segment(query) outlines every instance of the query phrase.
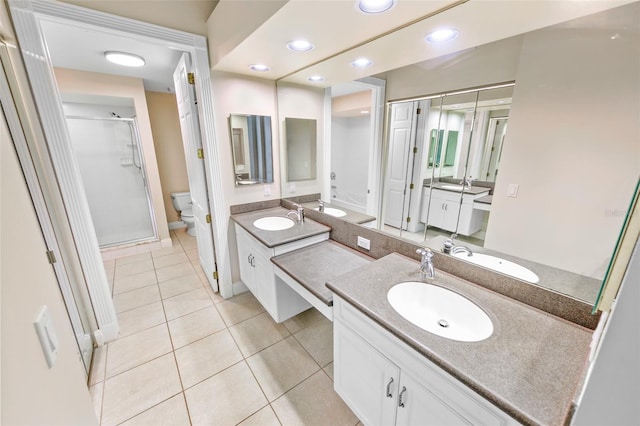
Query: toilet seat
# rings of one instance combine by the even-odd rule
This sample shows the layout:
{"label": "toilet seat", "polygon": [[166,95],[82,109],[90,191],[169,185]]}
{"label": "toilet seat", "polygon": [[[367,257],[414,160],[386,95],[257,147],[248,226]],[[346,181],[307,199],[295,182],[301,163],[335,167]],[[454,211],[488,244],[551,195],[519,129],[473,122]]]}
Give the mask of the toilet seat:
{"label": "toilet seat", "polygon": [[184,218],[192,218],[194,217],[193,210],[191,209],[186,209],[182,211],[181,212],[181,217]]}

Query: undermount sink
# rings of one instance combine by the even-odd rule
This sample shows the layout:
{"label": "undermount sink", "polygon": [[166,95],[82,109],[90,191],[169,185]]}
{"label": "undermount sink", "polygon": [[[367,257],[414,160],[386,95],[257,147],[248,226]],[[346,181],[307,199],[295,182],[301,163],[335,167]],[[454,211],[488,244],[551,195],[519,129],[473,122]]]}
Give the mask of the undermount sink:
{"label": "undermount sink", "polygon": [[257,228],[262,230],[273,231],[278,231],[288,229],[294,226],[294,221],[286,217],[271,216],[258,219],[253,222],[253,226]]}
{"label": "undermount sink", "polygon": [[404,318],[425,331],[453,340],[467,342],[474,342],[483,340],[491,336],[493,332],[493,323],[487,314],[473,302],[458,293],[439,286],[422,282],[411,282],[398,283],[388,291],[387,298],[392,307]]}
{"label": "undermount sink", "polygon": [[[335,217],[341,217],[346,216],[347,213],[342,210],[335,208],[328,207],[324,207],[323,213],[325,213]],[[318,206],[313,210],[319,211],[319,210]]]}
{"label": "undermount sink", "polygon": [[456,257],[475,264],[479,266],[485,267],[504,274],[512,276],[519,279],[533,283],[539,282],[539,277],[532,271],[516,263],[494,256],[474,252],[472,256],[469,256],[465,253],[457,253],[452,255]]}

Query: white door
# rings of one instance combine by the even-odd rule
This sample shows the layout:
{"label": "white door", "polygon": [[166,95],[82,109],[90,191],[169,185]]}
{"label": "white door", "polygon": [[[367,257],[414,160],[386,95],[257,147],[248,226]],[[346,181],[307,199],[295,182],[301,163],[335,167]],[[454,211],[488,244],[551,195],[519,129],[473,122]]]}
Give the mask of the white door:
{"label": "white door", "polygon": [[184,53],[181,58],[173,75],[178,110],[187,166],[189,185],[192,200],[198,251],[200,263],[214,291],[218,291],[218,282],[214,275],[216,271],[215,252],[213,240],[205,167],[202,152],[202,141],[200,131],[194,85],[189,83],[189,74],[193,75],[190,57],[188,53]]}
{"label": "white door", "polygon": [[397,228],[403,227],[408,206],[409,197],[405,197],[406,190],[408,185],[408,168],[411,148],[413,144],[414,134],[414,119],[415,107],[413,101],[399,104],[392,104],[391,109],[391,119],[389,133],[389,144],[385,188],[385,218],[384,223]]}

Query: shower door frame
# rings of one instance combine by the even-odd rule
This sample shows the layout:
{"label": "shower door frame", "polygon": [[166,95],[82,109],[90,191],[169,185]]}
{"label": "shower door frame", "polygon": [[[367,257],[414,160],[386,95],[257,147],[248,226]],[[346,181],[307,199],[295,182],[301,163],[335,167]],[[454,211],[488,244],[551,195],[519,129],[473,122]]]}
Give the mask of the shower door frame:
{"label": "shower door frame", "polygon": [[132,134],[135,138],[131,141],[136,145],[137,156],[140,164],[146,197],[147,204],[152,226],[153,236],[147,237],[104,245],[99,245],[100,249],[106,249],[126,245],[159,240],[156,218],[151,195],[149,188],[146,169],[146,163],[143,155],[140,136],[138,130],[137,121],[135,117],[131,118],[125,117],[103,117],[74,115],[65,115],[65,120],[72,119],[77,119],[101,121],[105,121],[126,122],[130,127]]}

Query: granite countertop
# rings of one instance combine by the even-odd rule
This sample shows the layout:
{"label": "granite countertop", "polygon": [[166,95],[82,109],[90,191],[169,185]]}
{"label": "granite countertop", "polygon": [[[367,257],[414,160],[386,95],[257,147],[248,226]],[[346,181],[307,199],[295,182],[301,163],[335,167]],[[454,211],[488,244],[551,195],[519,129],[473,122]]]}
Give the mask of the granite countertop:
{"label": "granite countertop", "polygon": [[264,209],[245,213],[231,215],[231,219],[251,234],[263,244],[270,248],[323,233],[330,232],[331,228],[307,218],[303,223],[295,223],[293,227],[284,230],[274,231],[261,230],[253,225],[254,221],[261,218],[273,216],[285,217],[290,210],[280,207]]}
{"label": "granite countertop", "polygon": [[523,424],[564,425],[586,364],[591,338],[591,331],[471,283],[437,270],[435,284],[452,289],[467,297],[483,309],[494,322],[494,334],[481,342],[460,342],[447,339],[425,331],[406,320],[393,309],[387,300],[387,291],[397,283],[405,281],[420,281],[417,273],[418,262],[395,253],[378,260],[365,267],[349,272],[329,281],[327,287],[408,345]]}
{"label": "granite countertop", "polygon": [[[446,183],[437,182],[432,185],[428,184],[424,184],[423,187],[428,187],[432,186],[434,190],[437,189],[451,192],[460,193],[462,190],[448,188],[446,187],[452,185],[461,187],[461,185]],[[484,192],[489,192],[492,188],[477,186],[473,186],[473,185],[465,188],[464,193],[474,195],[480,194]]]}
{"label": "granite countertop", "polygon": [[325,285],[326,281],[370,263],[373,259],[352,249],[333,241],[327,241],[310,246],[271,258],[271,261],[328,306],[333,306],[333,294]]}
{"label": "granite countertop", "polygon": [[491,204],[493,195],[485,195],[487,196],[480,197],[474,200],[474,202],[489,204]]}
{"label": "granite countertop", "polygon": [[[343,211],[347,214],[338,218],[345,221],[357,224],[361,224],[369,222],[376,220],[375,216],[372,216],[361,213],[325,202],[324,205],[326,207],[338,209]],[[318,206],[318,201],[302,203],[302,206],[306,209],[315,210]]]}

